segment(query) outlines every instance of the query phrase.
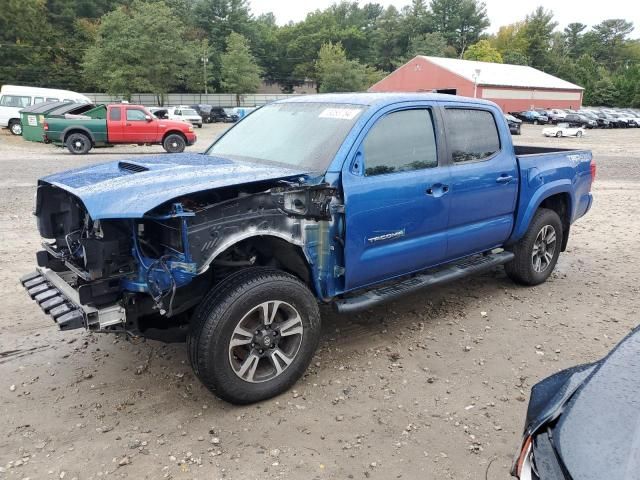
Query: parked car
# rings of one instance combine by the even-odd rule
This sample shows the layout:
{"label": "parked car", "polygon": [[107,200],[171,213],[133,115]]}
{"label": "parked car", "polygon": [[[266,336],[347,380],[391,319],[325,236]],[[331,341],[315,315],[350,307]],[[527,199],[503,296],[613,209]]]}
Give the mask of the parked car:
{"label": "parked car", "polygon": [[636,327],[604,358],[594,363],[581,365],[561,371],[541,381],[532,388],[526,418],[523,439],[512,468],[512,475],[522,480],[576,480],[589,479],[628,480],[636,478],[640,468],[637,441],[640,436],[640,410],[638,406],[638,394],[640,390],[640,327]]}
{"label": "parked car", "polygon": [[521,129],[522,121],[509,114],[505,114],[505,118],[509,127],[510,133],[514,135],[521,135]]}
{"label": "parked car", "polygon": [[589,119],[595,121],[598,128],[610,128],[612,127],[611,123],[608,119],[599,117],[597,114],[591,111],[584,111],[580,110],[579,114],[584,116]]}
{"label": "parked car", "polygon": [[634,112],[628,110],[624,110],[619,112],[619,114],[627,123],[628,127],[631,127],[636,128],[640,127],[640,117]]}
{"label": "parked car", "polygon": [[13,135],[22,135],[22,127],[20,119],[20,112],[23,108],[46,102],[64,102],[91,103],[91,100],[87,97],[72,91],[9,85],[4,85],[0,90],[0,128],[8,128]]}
{"label": "parked car", "polygon": [[571,124],[563,122],[558,124],[552,127],[547,127],[543,129],[543,135],[547,137],[568,137],[573,136],[579,138],[586,134],[584,127],[576,126],[572,126]]}
{"label": "parked car", "polygon": [[549,118],[545,115],[543,115],[538,112],[534,110],[520,112],[512,114],[512,115],[526,123],[530,123],[536,125],[541,124],[545,124],[549,122]]}
{"label": "parked car", "polygon": [[178,106],[176,107],[169,107],[167,111],[168,113],[168,118],[171,120],[181,120],[185,122],[189,123],[201,129],[203,124],[203,119],[193,108],[186,106]]}
{"label": "parked car", "polygon": [[590,210],[595,169],[590,151],[514,146],[500,107],[485,100],[434,94],[360,94],[291,97],[259,108],[220,136],[204,154],[137,158],[79,168],[42,178],[38,184],[35,213],[44,249],[37,254],[38,269],[21,279],[30,296],[65,330],[77,328],[155,338],[186,331],[188,356],[196,375],[219,397],[241,405],[275,396],[292,386],[310,364],[320,338],[320,304],[332,304],[339,312],[351,314],[416,291],[504,265],[508,276],[522,285],[536,285],[546,281],[567,245],[570,225]]}
{"label": "parked car", "polygon": [[208,104],[197,104],[195,105],[191,105],[190,108],[196,111],[196,112],[202,119],[203,123],[212,123],[211,114],[212,106]]}
{"label": "parked car", "polygon": [[551,110],[547,110],[547,115],[552,122],[556,122],[563,121],[568,113],[563,110],[559,109],[549,109]]}
{"label": "parked car", "polygon": [[603,118],[609,121],[610,126],[613,128],[627,128],[628,125],[627,122],[610,113],[604,112],[602,112],[598,114],[599,118]]}
{"label": "parked car", "polygon": [[213,107],[211,110],[211,121],[216,122],[233,123],[239,120],[238,114],[226,112],[228,111],[222,107]]}
{"label": "parked car", "polygon": [[85,154],[95,147],[102,147],[117,144],[159,144],[168,152],[175,153],[182,152],[186,146],[194,144],[197,138],[191,125],[178,121],[163,120],[155,118],[144,106],[128,104],[114,104],[112,105],[102,105],[93,110],[82,115],[71,118],[57,117],[46,118],[43,128],[45,133],[44,143],[52,143],[59,146],[65,146],[73,154]]}
{"label": "parked car", "polygon": [[579,127],[591,129],[597,127],[597,121],[590,119],[583,115],[575,113],[570,113],[565,117],[564,122],[569,123],[573,127]]}

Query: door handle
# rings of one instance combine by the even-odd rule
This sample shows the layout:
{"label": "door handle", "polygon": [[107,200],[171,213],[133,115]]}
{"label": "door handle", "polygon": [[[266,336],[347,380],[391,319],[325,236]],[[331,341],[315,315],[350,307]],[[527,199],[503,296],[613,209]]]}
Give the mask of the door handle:
{"label": "door handle", "polygon": [[433,196],[437,198],[440,197],[445,194],[449,191],[449,186],[447,185],[438,184],[431,185],[433,186],[427,188],[425,192],[428,195]]}
{"label": "door handle", "polygon": [[496,180],[497,183],[505,184],[510,183],[513,179],[514,177],[510,175],[503,175],[499,177]]}
{"label": "door handle", "polygon": [[128,126],[132,126],[132,124],[127,122],[125,125]]}

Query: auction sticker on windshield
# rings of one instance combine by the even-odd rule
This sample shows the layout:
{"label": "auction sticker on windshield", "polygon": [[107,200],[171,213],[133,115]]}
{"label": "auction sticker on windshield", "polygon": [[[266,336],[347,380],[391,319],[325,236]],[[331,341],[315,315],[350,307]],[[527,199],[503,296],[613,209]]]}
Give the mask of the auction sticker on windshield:
{"label": "auction sticker on windshield", "polygon": [[360,113],[361,109],[345,108],[326,108],[319,114],[319,118],[329,118],[347,120],[352,120]]}

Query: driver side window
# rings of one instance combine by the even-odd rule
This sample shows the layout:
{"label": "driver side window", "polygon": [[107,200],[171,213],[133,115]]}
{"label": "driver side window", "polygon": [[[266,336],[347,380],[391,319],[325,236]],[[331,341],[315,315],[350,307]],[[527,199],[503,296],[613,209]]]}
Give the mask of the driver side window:
{"label": "driver side window", "polygon": [[435,135],[432,115],[430,109],[416,109],[393,112],[379,119],[369,132],[362,145],[361,150],[364,155],[364,176],[372,176],[437,167],[438,161]]}
{"label": "driver side window", "polygon": [[141,110],[135,109],[127,109],[126,116],[128,121],[145,121],[145,117],[146,117],[145,113]]}

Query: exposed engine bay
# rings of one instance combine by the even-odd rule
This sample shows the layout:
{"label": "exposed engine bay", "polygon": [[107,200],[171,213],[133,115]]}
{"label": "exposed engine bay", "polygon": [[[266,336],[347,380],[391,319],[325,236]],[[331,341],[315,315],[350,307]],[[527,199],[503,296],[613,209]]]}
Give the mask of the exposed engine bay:
{"label": "exposed engine bay", "polygon": [[309,268],[327,270],[331,238],[337,238],[336,231],[344,223],[335,221],[337,209],[331,206],[339,203],[337,190],[324,184],[312,185],[286,180],[274,180],[202,192],[174,199],[153,209],[142,218],[93,220],[80,200],[65,190],[46,183],[39,184],[35,209],[43,250],[37,253],[38,264],[42,269],[59,274],[77,294],[77,302],[95,309],[117,305],[122,313],[120,323],[110,314],[108,322],[85,317],[85,327],[100,331],[126,331],[135,334],[173,322],[186,323],[185,313],[197,305],[214,284],[236,269],[256,265],[269,265],[283,268],[312,283],[314,278]]}

